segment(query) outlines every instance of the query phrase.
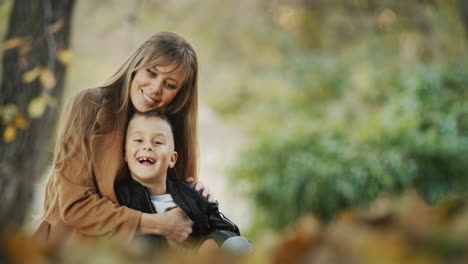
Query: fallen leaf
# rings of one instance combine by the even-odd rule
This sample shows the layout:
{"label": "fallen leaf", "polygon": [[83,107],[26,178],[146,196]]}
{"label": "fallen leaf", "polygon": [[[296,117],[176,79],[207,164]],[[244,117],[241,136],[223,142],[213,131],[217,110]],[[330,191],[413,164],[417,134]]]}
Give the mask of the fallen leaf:
{"label": "fallen leaf", "polygon": [[44,245],[37,242],[28,237],[23,234],[15,234],[13,235],[9,235],[6,240],[5,252],[9,260],[13,263],[48,263],[47,258],[49,249]]}
{"label": "fallen leaf", "polygon": [[41,71],[39,67],[37,66],[31,70],[24,73],[22,79],[24,83],[30,83],[34,81],[41,73]]}
{"label": "fallen leaf", "polygon": [[58,20],[55,23],[50,26],[48,31],[49,31],[50,34],[53,34],[59,31],[64,25],[64,20],[63,18]]}
{"label": "fallen leaf", "polygon": [[55,87],[56,83],[56,80],[54,74],[47,68],[42,68],[40,74],[40,81],[43,87],[47,90],[49,90]]}
{"label": "fallen leaf", "polygon": [[16,128],[12,125],[8,125],[5,130],[3,135],[3,139],[5,143],[9,143],[13,141],[16,137]]}
{"label": "fallen leaf", "polygon": [[25,42],[27,43],[22,44],[20,48],[19,49],[19,53],[18,55],[19,59],[19,63],[21,67],[22,68],[26,68],[28,65],[28,56],[30,52],[32,49],[31,43],[29,42]]}
{"label": "fallen leaf", "polygon": [[24,117],[21,113],[18,113],[15,118],[14,121],[14,125],[18,128],[23,129],[25,128],[27,123]]}
{"label": "fallen leaf", "polygon": [[44,94],[42,95],[44,102],[45,100],[46,105],[51,106],[49,107],[53,107],[55,106],[57,102],[54,97],[53,97],[48,94]]}
{"label": "fallen leaf", "polygon": [[5,41],[3,47],[4,45],[4,50],[6,50],[10,49],[15,48],[21,45],[23,41],[23,39],[18,37],[14,37],[14,38],[9,39]]}
{"label": "fallen leaf", "polygon": [[30,102],[28,106],[28,112],[30,117],[33,118],[38,118],[42,116],[44,112],[47,105],[47,101],[45,97],[43,96],[40,96],[33,98]]}
{"label": "fallen leaf", "polygon": [[72,53],[70,49],[67,49],[63,50],[59,50],[56,55],[58,59],[62,64],[67,65],[71,62],[72,57]]}
{"label": "fallen leaf", "polygon": [[8,104],[1,107],[0,108],[0,116],[3,120],[5,124],[7,124],[11,122],[18,112],[18,108],[16,105],[12,104]]}

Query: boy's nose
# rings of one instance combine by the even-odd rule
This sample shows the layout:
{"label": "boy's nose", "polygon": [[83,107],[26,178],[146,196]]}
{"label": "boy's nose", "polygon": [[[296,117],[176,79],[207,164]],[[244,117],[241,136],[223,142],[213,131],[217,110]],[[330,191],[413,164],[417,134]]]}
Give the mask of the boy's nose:
{"label": "boy's nose", "polygon": [[144,145],[143,150],[145,150],[152,151],[152,147],[149,145],[145,146]]}

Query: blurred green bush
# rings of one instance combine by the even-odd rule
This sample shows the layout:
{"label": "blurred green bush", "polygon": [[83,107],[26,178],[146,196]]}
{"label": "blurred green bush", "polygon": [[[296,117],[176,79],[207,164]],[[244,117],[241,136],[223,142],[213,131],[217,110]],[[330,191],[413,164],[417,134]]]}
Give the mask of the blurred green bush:
{"label": "blurred green bush", "polygon": [[[381,193],[397,193],[410,187],[417,189],[428,202],[438,201],[449,193],[462,193],[468,186],[468,75],[467,44],[457,7],[454,3],[435,1],[389,5],[386,1],[379,3],[372,1],[377,7],[346,10],[337,3],[321,6],[321,11],[303,6],[283,6],[292,22],[279,21],[266,30],[271,30],[271,42],[262,50],[280,58],[274,61],[252,57],[258,64],[237,86],[242,87],[238,93],[218,96],[213,104],[227,115],[234,115],[244,124],[248,124],[254,136],[248,147],[232,170],[232,180],[245,179],[250,185],[250,193],[258,206],[255,229],[266,225],[280,230],[306,212],[312,212],[324,219],[331,219],[340,208],[367,205]],[[319,17],[313,15],[320,11],[324,12]]]}

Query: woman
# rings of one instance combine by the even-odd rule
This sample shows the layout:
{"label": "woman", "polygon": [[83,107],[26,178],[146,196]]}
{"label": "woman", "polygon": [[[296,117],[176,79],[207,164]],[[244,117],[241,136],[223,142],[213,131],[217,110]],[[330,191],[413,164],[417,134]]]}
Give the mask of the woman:
{"label": "woman", "polygon": [[[177,243],[183,242],[191,232],[191,222],[179,208],[163,214],[147,214],[118,205],[114,189],[114,185],[124,167],[123,152],[123,139],[129,116],[136,111],[145,112],[157,109],[169,116],[176,132],[174,136],[177,143],[175,147],[179,153],[179,162],[175,168],[175,178],[195,181],[197,177],[197,157],[198,153],[197,128],[198,66],[196,54],[191,45],[175,33],[163,32],[154,35],[144,42],[130,55],[111,78],[101,86],[84,90],[70,100],[62,114],[53,163],[53,169],[46,186],[43,216],[43,221],[33,236],[52,245],[58,246],[71,236],[79,238],[100,236],[111,237],[128,242],[136,233],[161,235]],[[209,195],[205,189],[204,194]]]}

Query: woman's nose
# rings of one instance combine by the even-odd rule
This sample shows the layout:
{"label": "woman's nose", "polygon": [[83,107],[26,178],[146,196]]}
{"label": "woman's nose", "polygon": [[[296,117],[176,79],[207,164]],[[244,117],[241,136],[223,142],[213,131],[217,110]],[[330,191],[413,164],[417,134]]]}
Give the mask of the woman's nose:
{"label": "woman's nose", "polygon": [[162,88],[163,82],[161,80],[155,79],[157,80],[153,80],[153,82],[151,84],[151,91],[155,94],[159,94],[162,92]]}

